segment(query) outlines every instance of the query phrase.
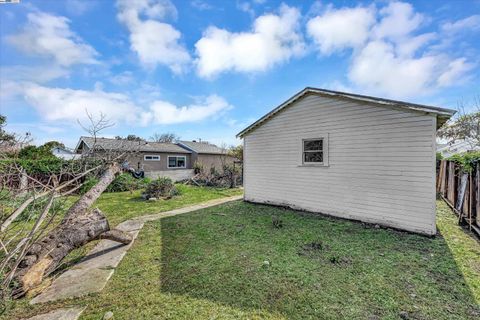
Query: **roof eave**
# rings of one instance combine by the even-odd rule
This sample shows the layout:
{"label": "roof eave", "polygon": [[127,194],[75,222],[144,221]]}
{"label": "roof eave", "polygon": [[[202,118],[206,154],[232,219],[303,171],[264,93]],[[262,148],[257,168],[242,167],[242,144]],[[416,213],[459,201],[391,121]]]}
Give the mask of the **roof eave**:
{"label": "roof eave", "polygon": [[300,98],[309,93],[313,93],[318,95],[325,96],[349,99],[355,101],[362,101],[379,105],[394,107],[397,107],[410,110],[423,112],[432,113],[437,115],[437,123],[444,124],[452,116],[457,112],[455,110],[415,104],[409,103],[404,103],[397,101],[372,97],[346,93],[320,89],[309,87],[307,87],[283,103],[247,127],[236,135],[237,138],[243,138],[246,134],[265,122],[282,110],[287,107]]}

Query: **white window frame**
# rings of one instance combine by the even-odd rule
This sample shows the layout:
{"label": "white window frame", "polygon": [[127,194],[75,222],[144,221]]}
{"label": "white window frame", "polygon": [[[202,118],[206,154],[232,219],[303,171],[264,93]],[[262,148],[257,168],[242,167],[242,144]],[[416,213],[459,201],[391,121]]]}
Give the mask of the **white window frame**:
{"label": "white window frame", "polygon": [[[159,161],[161,160],[161,156],[159,155],[153,155],[148,154],[144,155],[144,161]],[[152,159],[147,159],[147,157],[152,157]]]}
{"label": "white window frame", "polygon": [[[300,146],[299,150],[300,156],[299,166],[304,167],[329,167],[329,140],[328,133],[320,133],[316,135],[309,137],[305,137],[300,140]],[[304,162],[304,142],[313,140],[322,140],[323,142],[322,150],[323,154],[323,162]]]}
{"label": "white window frame", "polygon": [[[170,169],[185,169],[186,167],[186,156],[168,156],[167,159],[167,167]],[[184,160],[184,166],[182,167],[174,166],[170,166],[170,158],[183,158]],[[179,162],[177,161],[176,161],[177,163]]]}

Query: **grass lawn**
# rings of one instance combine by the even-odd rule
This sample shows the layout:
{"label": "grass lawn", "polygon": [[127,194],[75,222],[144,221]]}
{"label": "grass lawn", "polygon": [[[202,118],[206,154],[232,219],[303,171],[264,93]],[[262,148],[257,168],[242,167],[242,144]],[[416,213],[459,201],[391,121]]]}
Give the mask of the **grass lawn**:
{"label": "grass lawn", "polygon": [[[103,193],[94,205],[94,207],[99,207],[107,217],[111,226],[115,226],[121,222],[141,215],[163,212],[203,202],[214,199],[243,194],[241,189],[232,189],[192,186],[181,184],[175,185],[180,192],[179,195],[167,200],[151,201],[146,201],[141,198],[142,189],[130,192]],[[58,270],[60,272],[77,262],[96,244],[95,240],[82,247],[73,251],[69,256],[65,258]],[[8,319],[13,316],[16,312],[22,312],[21,309],[31,309],[23,299],[6,304],[6,308],[10,310],[2,316],[0,304],[0,319]],[[61,202],[65,210],[79,197],[72,196]],[[22,222],[18,224],[18,228],[33,226],[34,221],[26,223]],[[64,214],[59,214],[51,225],[54,226],[59,223]],[[17,231],[14,228],[12,232]]]}
{"label": "grass lawn", "polygon": [[[305,319],[400,319],[401,312],[407,312],[409,319],[478,319],[480,296],[480,243],[456,225],[456,219],[444,202],[438,202],[438,225],[440,236],[430,238],[391,230],[377,229],[357,223],[301,213],[268,206],[249,204],[238,201],[220,206],[182,215],[167,218],[147,224],[103,292],[80,299],[41,306],[45,310],[67,305],[88,305],[81,319],[100,319],[106,311],[113,311],[116,319],[236,319],[240,318]],[[272,226],[272,218],[275,214],[283,221],[283,228],[277,229]],[[16,317],[37,312],[40,307],[36,305],[32,311],[17,309]]]}
{"label": "grass lawn", "polygon": [[114,226],[121,222],[137,216],[167,211],[219,198],[240,195],[244,192],[240,189],[229,189],[191,186],[177,183],[176,187],[180,191],[180,195],[165,201],[146,201],[141,198],[141,190],[131,192],[105,193],[98,199],[95,205],[101,209],[106,215],[111,225]]}

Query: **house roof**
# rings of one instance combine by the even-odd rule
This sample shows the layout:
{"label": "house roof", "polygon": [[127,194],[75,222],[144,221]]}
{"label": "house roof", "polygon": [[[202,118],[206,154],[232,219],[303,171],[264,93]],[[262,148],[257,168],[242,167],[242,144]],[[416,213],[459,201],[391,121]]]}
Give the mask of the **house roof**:
{"label": "house roof", "polygon": [[225,154],[226,150],[215,145],[207,142],[185,141],[179,141],[178,144],[194,152],[201,154]]}
{"label": "house roof", "polygon": [[95,144],[98,148],[106,150],[130,150],[134,151],[151,152],[183,153],[190,153],[192,152],[175,144],[171,143],[162,143],[142,141],[134,141],[122,139],[100,138],[96,137],[96,143],[93,137],[86,137],[82,136],[79,141],[75,150],[79,150],[78,149],[83,141],[90,149]]}
{"label": "house roof", "polygon": [[480,146],[478,146],[476,142],[472,139],[467,139],[465,140],[456,140],[450,143],[442,144],[437,144],[437,148],[436,151],[442,153],[443,156],[448,157],[454,154],[464,153],[465,152],[478,151],[480,150]]}
{"label": "house roof", "polygon": [[435,114],[437,115],[437,128],[444,124],[449,118],[455,114],[455,110],[448,109],[393,100],[369,96],[322,89],[309,87],[307,87],[299,92],[277,107],[243,130],[235,136],[242,138],[244,135],[253,130],[267,121],[278,113],[298,100],[309,94],[313,94],[325,97],[350,100],[359,102],[368,103],[380,106],[396,108],[400,108],[413,111],[425,112]]}

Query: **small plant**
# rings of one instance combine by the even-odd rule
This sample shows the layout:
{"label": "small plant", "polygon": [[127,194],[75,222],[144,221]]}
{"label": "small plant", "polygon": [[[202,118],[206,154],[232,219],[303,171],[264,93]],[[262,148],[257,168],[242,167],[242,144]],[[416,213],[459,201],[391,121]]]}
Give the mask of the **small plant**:
{"label": "small plant", "polygon": [[144,193],[144,198],[149,199],[153,198],[158,199],[162,198],[167,199],[179,194],[178,190],[171,179],[167,177],[161,177],[157,179],[150,182],[147,186]]}
{"label": "small plant", "polygon": [[193,166],[193,169],[195,174],[199,174],[204,173],[204,168],[202,164],[197,161],[196,161]]}
{"label": "small plant", "polygon": [[138,179],[134,178],[130,173],[123,173],[116,177],[112,182],[106,189],[107,192],[118,192],[131,191],[145,188],[152,180],[148,178]]}
{"label": "small plant", "polygon": [[329,260],[332,264],[336,264],[340,263],[340,258],[337,256],[331,256],[329,259]]}
{"label": "small plant", "polygon": [[283,222],[280,217],[276,216],[272,216],[272,224],[274,228],[278,229],[283,228]]}

